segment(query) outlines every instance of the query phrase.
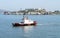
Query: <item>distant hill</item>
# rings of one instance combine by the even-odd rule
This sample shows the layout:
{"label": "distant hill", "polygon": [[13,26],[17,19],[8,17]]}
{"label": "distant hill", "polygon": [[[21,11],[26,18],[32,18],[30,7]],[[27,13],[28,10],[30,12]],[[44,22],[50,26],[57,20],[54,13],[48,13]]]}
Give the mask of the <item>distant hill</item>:
{"label": "distant hill", "polygon": [[26,15],[24,14],[31,15],[60,15],[60,11],[58,10],[52,11],[54,12],[50,11],[46,11],[46,9],[26,9],[22,10],[14,11],[2,10],[0,8],[0,15],[4,15],[2,14],[7,15]]}
{"label": "distant hill", "polygon": [[4,14],[2,13],[6,10],[1,10],[0,8],[0,14]]}
{"label": "distant hill", "polygon": [[0,9],[0,16],[2,13],[3,15],[5,11],[9,11],[8,10],[4,10]]}

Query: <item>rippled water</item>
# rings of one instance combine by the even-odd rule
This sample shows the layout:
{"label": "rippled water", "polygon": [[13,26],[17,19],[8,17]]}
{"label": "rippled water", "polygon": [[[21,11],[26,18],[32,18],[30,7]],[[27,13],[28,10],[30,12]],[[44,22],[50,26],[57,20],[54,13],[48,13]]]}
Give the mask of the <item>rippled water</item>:
{"label": "rippled water", "polygon": [[0,38],[60,38],[60,15],[26,15],[30,18],[28,19],[36,20],[38,24],[35,26],[29,26],[17,27],[13,27],[12,23],[17,22],[21,22],[21,19],[24,17],[21,15],[0,15]]}

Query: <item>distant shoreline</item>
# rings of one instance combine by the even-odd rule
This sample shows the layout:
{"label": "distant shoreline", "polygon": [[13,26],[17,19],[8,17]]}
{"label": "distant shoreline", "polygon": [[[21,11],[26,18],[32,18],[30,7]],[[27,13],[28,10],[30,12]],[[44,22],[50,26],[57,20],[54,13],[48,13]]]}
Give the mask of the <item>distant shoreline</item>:
{"label": "distant shoreline", "polygon": [[60,13],[60,11],[59,10],[53,11],[55,12],[50,11],[46,11],[46,9],[25,9],[25,10],[13,11],[4,11],[3,15],[59,15]]}

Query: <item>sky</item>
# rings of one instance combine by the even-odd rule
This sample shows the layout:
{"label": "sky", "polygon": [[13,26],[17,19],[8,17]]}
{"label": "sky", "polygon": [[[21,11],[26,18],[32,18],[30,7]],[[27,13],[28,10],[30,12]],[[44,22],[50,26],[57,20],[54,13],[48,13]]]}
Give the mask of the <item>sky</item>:
{"label": "sky", "polygon": [[45,9],[49,11],[60,10],[60,0],[0,0],[0,9],[13,11],[19,10],[27,8],[40,8]]}

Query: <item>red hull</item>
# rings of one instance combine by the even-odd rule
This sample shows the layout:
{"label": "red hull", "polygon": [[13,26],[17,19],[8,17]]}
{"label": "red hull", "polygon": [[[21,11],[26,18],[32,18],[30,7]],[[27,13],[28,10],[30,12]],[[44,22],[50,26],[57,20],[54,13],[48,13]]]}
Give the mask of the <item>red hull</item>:
{"label": "red hull", "polygon": [[34,26],[38,23],[35,22],[34,23],[28,24],[22,24],[16,23],[12,23],[13,26]]}

